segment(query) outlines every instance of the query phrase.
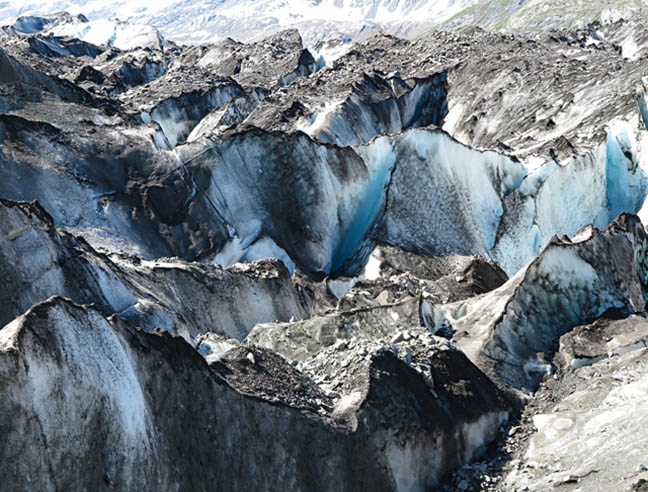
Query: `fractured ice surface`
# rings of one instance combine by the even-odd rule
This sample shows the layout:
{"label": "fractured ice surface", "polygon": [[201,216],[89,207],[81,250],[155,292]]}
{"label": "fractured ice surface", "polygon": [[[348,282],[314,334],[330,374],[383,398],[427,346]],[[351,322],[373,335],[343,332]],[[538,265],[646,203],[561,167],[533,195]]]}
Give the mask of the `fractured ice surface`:
{"label": "fractured ice surface", "polygon": [[[478,254],[496,261],[510,276],[538,254],[554,235],[572,235],[589,222],[603,228],[622,211],[646,215],[645,132],[637,127],[646,107],[639,93],[632,102],[636,114],[611,118],[606,127],[607,137],[579,136],[579,147],[557,140],[572,153],[562,150],[551,159],[545,147],[562,133],[590,117],[598,102],[580,119],[570,119],[589,93],[560,94],[556,100],[534,109],[534,119],[547,127],[539,134],[531,120],[525,120],[529,138],[523,153],[472,148],[473,142],[496,146],[480,128],[487,124],[499,132],[507,130],[496,117],[477,122],[474,136],[466,132],[466,120],[474,108],[450,89],[470,80],[469,74],[439,63],[419,70],[422,60],[407,55],[402,73],[388,56],[378,57],[392,49],[405,56],[408,43],[383,36],[355,46],[332,67],[313,73],[313,58],[305,52],[298,32],[290,31],[252,45],[227,41],[201,49],[168,47],[171,61],[142,63],[136,67],[149,74],[115,90],[132,120],[111,119],[98,140],[109,142],[99,153],[88,137],[79,135],[77,147],[64,146],[51,138],[57,128],[48,128],[48,137],[35,137],[45,129],[28,128],[33,148],[22,146],[7,153],[29,162],[45,143],[67,168],[88,177],[87,181],[70,183],[61,194],[53,185],[46,190],[10,185],[2,192],[15,199],[40,199],[60,225],[85,233],[94,244],[114,250],[122,248],[150,257],[174,254],[188,259],[205,258],[225,264],[272,254],[315,275],[360,273],[375,243],[387,242],[430,255]],[[62,97],[81,102],[92,95],[34,70],[19,60],[0,52],[5,80],[48,86]],[[87,162],[104,153],[108,162],[119,162],[111,176]],[[90,25],[81,18],[52,22],[53,26]],[[357,74],[354,63],[371,60],[375,69]],[[195,64],[196,76],[181,69],[180,63]],[[63,195],[83,197],[65,208]],[[43,105],[25,110],[23,117],[42,112]],[[26,172],[43,175],[47,170],[25,166]],[[107,156],[114,147],[122,149],[117,160]],[[261,128],[255,143],[250,135],[254,126]],[[331,93],[320,94],[318,85],[331,86]],[[505,93],[507,106],[515,102],[510,93]],[[70,42],[57,41],[62,49],[70,49]],[[7,126],[19,127],[13,115]],[[133,202],[138,212],[128,218]],[[436,123],[449,132],[429,127]],[[128,171],[136,161],[137,173]]]}
{"label": "fractured ice surface", "polygon": [[648,273],[646,258],[648,239],[642,224],[636,216],[623,214],[603,231],[588,226],[572,239],[553,239],[539,256],[528,264],[503,286],[483,296],[439,307],[456,332],[454,338],[458,346],[473,360],[485,367],[489,367],[506,383],[523,388],[533,388],[545,366],[536,354],[551,352],[555,340],[573,327],[593,321],[610,308],[627,314],[644,310],[648,296]]}
{"label": "fractured ice surface", "polygon": [[399,132],[413,126],[437,125],[441,123],[447,111],[444,101],[446,96],[446,89],[445,85],[447,74],[441,73],[426,78],[410,81],[410,85],[399,79],[386,80],[366,75],[341,99],[337,98],[327,102],[317,109],[306,119],[301,121],[297,127],[319,141],[325,143],[334,143],[340,146],[351,146],[369,142],[373,138],[379,135]]}
{"label": "fractured ice surface", "polygon": [[388,191],[386,210],[380,228],[379,237],[390,243],[425,252],[432,255],[442,255],[451,253],[488,255],[495,241],[499,223],[503,212],[503,201],[522,181],[527,173],[523,165],[495,152],[482,152],[471,149],[457,142],[442,131],[414,130],[390,138],[396,162]]}
{"label": "fractured ice surface", "polygon": [[[360,273],[375,242],[385,242],[432,255],[477,254],[496,260],[508,274],[513,274],[539,253],[554,235],[572,235],[589,222],[602,229],[621,212],[639,213],[648,190],[644,156],[636,139],[645,137],[643,130],[637,135],[629,124],[611,123],[606,143],[586,154],[561,163],[550,161],[530,171],[522,163],[492,151],[480,151],[464,146],[439,129],[412,129],[396,135],[380,137],[367,144],[336,150],[303,137],[254,132],[240,135],[216,144],[197,139],[189,149],[179,149],[190,157],[189,169],[208,169],[212,177],[208,190],[209,201],[235,232],[244,249],[265,234],[295,262],[310,271]],[[231,258],[241,259],[243,252]]]}
{"label": "fractured ice surface", "polygon": [[167,99],[156,106],[150,113],[150,118],[160,125],[171,148],[185,141],[203,118],[209,114],[213,109],[221,107],[235,96],[240,95],[240,89],[233,84],[214,88],[204,94],[195,93],[184,95],[180,98]]}

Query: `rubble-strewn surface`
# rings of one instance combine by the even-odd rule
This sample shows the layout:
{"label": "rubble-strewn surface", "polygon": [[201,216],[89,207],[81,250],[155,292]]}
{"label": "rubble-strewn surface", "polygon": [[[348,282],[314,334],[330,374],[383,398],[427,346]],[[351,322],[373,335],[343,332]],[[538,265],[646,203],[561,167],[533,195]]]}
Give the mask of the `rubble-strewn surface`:
{"label": "rubble-strewn surface", "polygon": [[439,316],[455,330],[453,341],[472,359],[488,371],[492,371],[507,384],[520,388],[533,388],[538,379],[550,370],[545,358],[549,356],[558,337],[580,324],[593,321],[609,309],[616,309],[626,315],[644,311],[648,294],[646,253],[648,245],[648,237],[642,224],[636,216],[621,215],[604,232],[588,227],[571,239],[553,240],[540,255],[503,286],[482,296],[439,307]]}
{"label": "rubble-strewn surface", "polygon": [[646,360],[645,335],[647,322],[644,315],[623,316],[617,310],[611,310],[595,322],[580,326],[562,337],[553,361],[557,371],[544,380],[518,420],[501,435],[484,460],[461,468],[451,478],[442,490],[455,490],[462,481],[470,485],[466,490],[508,492],[514,490],[544,491],[549,489],[593,491],[607,490],[640,491],[646,482],[645,454],[648,446],[643,428],[646,402],[644,392]]}
{"label": "rubble-strewn surface", "polygon": [[[646,379],[645,319],[639,315],[619,320],[600,320],[590,325],[580,327],[561,338],[559,351],[557,356],[559,368],[556,377],[550,378],[537,396],[548,401],[532,418],[534,432],[528,437],[528,446],[519,463],[505,478],[504,485],[511,488],[527,487],[531,490],[542,490],[558,486],[566,490],[596,491],[601,490],[635,491],[636,484],[647,477],[644,463],[648,442],[643,432],[646,407],[645,391]],[[578,353],[578,359],[570,359]]]}

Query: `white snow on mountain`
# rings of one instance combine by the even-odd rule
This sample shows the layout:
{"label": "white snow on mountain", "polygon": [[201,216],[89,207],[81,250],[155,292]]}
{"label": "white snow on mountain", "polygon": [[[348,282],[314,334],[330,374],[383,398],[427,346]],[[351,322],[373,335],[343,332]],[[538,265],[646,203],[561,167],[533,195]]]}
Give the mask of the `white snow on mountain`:
{"label": "white snow on mountain", "polygon": [[262,38],[273,32],[290,27],[297,27],[308,44],[313,44],[323,39],[356,37],[382,30],[398,31],[400,25],[412,23],[429,26],[446,20],[466,8],[478,2],[478,0],[159,0],[155,2],[118,0],[114,2],[106,2],[102,0],[14,0],[0,3],[0,23],[6,24],[21,16],[43,15],[59,11],[66,11],[74,15],[82,14],[92,21],[116,18],[133,23],[150,23],[159,28],[166,38],[179,43],[203,43],[226,37],[244,41]]}
{"label": "white snow on mountain", "polygon": [[57,24],[47,31],[51,35],[60,37],[67,36],[74,37],[96,45],[110,45],[122,50],[126,50],[138,48],[159,48],[163,41],[156,28],[150,25],[142,24],[131,24],[109,19],[105,19],[85,22],[75,18],[72,22]]}

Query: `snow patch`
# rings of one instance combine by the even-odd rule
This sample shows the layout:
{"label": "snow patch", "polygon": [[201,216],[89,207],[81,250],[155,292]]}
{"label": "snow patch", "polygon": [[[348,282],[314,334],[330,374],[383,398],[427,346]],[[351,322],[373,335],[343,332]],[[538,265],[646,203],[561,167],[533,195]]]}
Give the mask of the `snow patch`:
{"label": "snow patch", "polygon": [[632,36],[630,36],[624,40],[621,44],[622,54],[623,57],[631,61],[635,61],[639,59],[640,53],[640,49]]}
{"label": "snow patch", "polygon": [[461,103],[458,103],[453,105],[446,116],[442,127],[444,131],[453,136],[457,133],[458,125],[460,124],[462,115],[463,115],[464,107]]}
{"label": "snow patch", "polygon": [[289,271],[291,275],[294,273],[296,266],[293,260],[289,256],[284,249],[279,246],[270,237],[262,237],[254,242],[250,247],[246,249],[244,254],[239,261],[246,262],[250,262],[262,259],[271,258],[276,258],[281,260]]}
{"label": "snow patch", "polygon": [[332,42],[325,42],[309,50],[316,61],[316,72],[325,67],[332,68],[335,66],[335,61],[344,56],[353,48],[354,44],[349,42],[345,42],[334,41]]}
{"label": "snow patch", "polygon": [[363,274],[365,279],[370,280],[377,280],[380,276],[380,267],[382,263],[373,253],[369,259],[368,263],[365,267]]}
{"label": "snow patch", "polygon": [[343,101],[336,101],[332,102],[327,102],[321,110],[315,112],[308,118],[300,120],[296,125],[296,129],[301,131],[314,138],[318,132],[326,126],[331,115],[335,113],[338,108],[342,105]]}
{"label": "snow patch", "polygon": [[[291,275],[294,273],[296,266],[294,262],[282,247],[278,245],[270,238],[266,236],[256,239],[250,245],[250,237],[245,241],[241,240],[237,234],[231,240],[227,242],[220,252],[212,257],[209,262],[212,264],[216,264],[227,267],[240,262],[244,263],[251,262],[263,259],[274,258],[280,259],[289,271]],[[256,234],[251,235],[256,237]]]}
{"label": "snow patch", "polygon": [[350,410],[354,410],[358,405],[364,398],[363,393],[359,392],[354,392],[347,394],[338,399],[336,403],[335,402],[334,414],[340,414],[345,413]]}

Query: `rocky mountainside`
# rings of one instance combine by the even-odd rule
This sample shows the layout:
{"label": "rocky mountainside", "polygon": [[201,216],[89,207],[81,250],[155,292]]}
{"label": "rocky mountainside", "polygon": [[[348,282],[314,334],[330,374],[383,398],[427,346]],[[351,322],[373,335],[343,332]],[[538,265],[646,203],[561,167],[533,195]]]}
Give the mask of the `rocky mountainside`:
{"label": "rocky mountainside", "polygon": [[645,413],[646,302],[648,298],[648,236],[646,232],[648,181],[647,30],[642,22],[624,21],[529,35],[490,33],[475,27],[435,32],[413,42],[382,34],[352,44],[330,41],[309,50],[296,30],[286,30],[249,45],[229,39],[197,47],[168,43],[154,27],[61,14],[22,18],[4,27],[0,39],[0,298],[4,307],[0,315],[0,490],[425,490],[564,491],[643,490],[648,479]]}
{"label": "rocky mountainside", "polygon": [[581,0],[577,2],[568,2],[552,0],[487,0],[477,2],[455,14],[449,19],[440,23],[444,29],[469,25],[478,25],[486,29],[502,30],[508,32],[527,33],[534,32],[555,28],[582,28],[594,21],[599,21],[605,23],[615,22],[622,19],[643,18],[648,11],[648,3],[644,0],[619,1],[615,0],[602,1],[598,0]]}

